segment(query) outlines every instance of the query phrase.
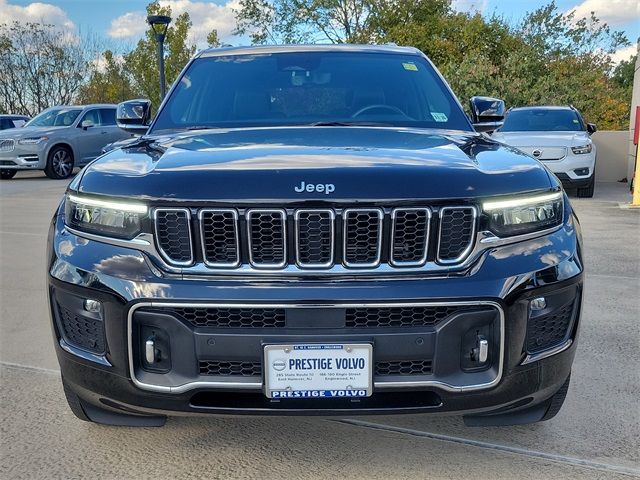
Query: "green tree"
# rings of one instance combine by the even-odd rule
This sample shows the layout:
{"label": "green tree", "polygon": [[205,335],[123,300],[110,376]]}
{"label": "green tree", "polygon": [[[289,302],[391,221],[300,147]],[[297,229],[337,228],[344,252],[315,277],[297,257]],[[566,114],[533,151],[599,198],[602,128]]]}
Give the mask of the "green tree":
{"label": "green tree", "polygon": [[637,59],[637,55],[635,55],[626,60],[622,60],[615,68],[613,72],[612,78],[615,83],[622,88],[627,89],[631,89],[633,85],[633,81],[635,72],[635,67]]}
{"label": "green tree", "polygon": [[[131,77],[134,88],[144,97],[150,99],[156,109],[161,102],[159,82],[157,54],[157,45],[153,31],[150,26],[142,39],[138,41],[136,48],[132,51],[124,55],[125,68]],[[188,34],[192,24],[189,15],[185,12],[174,19],[168,29],[165,42],[165,71],[167,85],[171,85],[196,51],[196,46],[188,42]],[[147,14],[152,15],[172,15],[170,6],[163,7],[156,1],[147,6]]]}
{"label": "green tree", "polygon": [[98,103],[118,103],[139,96],[139,92],[133,87],[131,76],[125,67],[124,61],[115,55],[111,50],[107,50],[102,55],[101,61],[95,64],[89,79],[85,84],[80,87],[76,101],[81,104]]}

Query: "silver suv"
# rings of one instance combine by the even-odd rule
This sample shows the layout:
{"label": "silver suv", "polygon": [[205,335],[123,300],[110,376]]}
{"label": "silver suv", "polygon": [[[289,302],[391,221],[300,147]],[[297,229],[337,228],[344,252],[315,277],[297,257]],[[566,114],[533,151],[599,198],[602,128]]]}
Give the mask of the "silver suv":
{"label": "silver suv", "polygon": [[49,178],[58,179],[68,178],[75,167],[82,167],[101,154],[101,150],[106,144],[127,138],[131,135],[116,127],[115,117],[116,106],[109,103],[83,106],[58,106],[47,109],[28,122],[23,128],[0,131],[0,179],[11,179],[20,170],[43,170]]}

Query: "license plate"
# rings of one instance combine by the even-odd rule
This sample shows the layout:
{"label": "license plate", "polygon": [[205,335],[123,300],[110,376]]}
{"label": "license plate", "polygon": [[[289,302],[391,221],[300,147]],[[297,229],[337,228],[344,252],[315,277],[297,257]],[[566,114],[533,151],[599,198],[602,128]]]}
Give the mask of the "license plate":
{"label": "license plate", "polygon": [[332,397],[343,398],[366,397],[372,395],[372,344],[299,344],[297,345],[268,345],[264,347],[265,383],[265,393],[267,397],[276,399],[297,398],[319,398]]}

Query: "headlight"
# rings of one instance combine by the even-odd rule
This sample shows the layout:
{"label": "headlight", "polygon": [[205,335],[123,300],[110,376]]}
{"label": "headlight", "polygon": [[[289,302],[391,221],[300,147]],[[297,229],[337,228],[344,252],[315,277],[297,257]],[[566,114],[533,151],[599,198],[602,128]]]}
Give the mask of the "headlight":
{"label": "headlight", "polygon": [[560,224],[563,218],[563,195],[561,191],[552,193],[530,196],[515,197],[510,199],[490,200],[483,202],[483,210],[489,218],[489,230],[500,237],[507,237],[525,234],[554,227]]}
{"label": "headlight", "polygon": [[24,145],[35,145],[47,140],[48,140],[48,137],[44,136],[40,137],[26,137],[18,140],[18,143]]}
{"label": "headlight", "polygon": [[69,194],[65,203],[65,221],[68,226],[75,229],[101,235],[130,239],[137,235],[142,229],[142,223],[148,212],[148,208],[145,204],[106,200]]}
{"label": "headlight", "polygon": [[572,152],[575,154],[586,154],[591,152],[592,150],[592,144],[588,144],[580,146],[572,147],[571,148]]}

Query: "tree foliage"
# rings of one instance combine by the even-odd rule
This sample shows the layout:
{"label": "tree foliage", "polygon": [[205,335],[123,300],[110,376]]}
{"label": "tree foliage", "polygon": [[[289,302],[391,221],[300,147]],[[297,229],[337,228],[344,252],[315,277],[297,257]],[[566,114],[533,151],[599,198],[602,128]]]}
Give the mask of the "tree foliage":
{"label": "tree foliage", "polygon": [[106,50],[102,55],[99,61],[94,63],[90,76],[87,82],[81,86],[76,101],[81,104],[102,103],[117,103],[140,96],[138,90],[134,87],[132,78],[125,66],[123,58],[114,54],[111,50]]}
{"label": "tree foliage", "polygon": [[21,23],[15,22],[11,24],[0,24],[0,112],[23,114],[33,116],[46,108],[51,106],[71,103],[83,82],[91,61],[98,50],[97,43],[88,37],[82,38],[57,29],[52,25],[33,23]]}
{"label": "tree foliage", "polygon": [[[142,96],[151,100],[153,105],[157,107],[161,103],[158,73],[157,44],[153,30],[149,26],[143,38],[139,40],[135,49],[124,55],[125,67],[131,76],[134,86]],[[196,47],[188,42],[188,34],[192,24],[189,14],[185,12],[173,19],[166,33],[165,47],[165,71],[167,85],[171,85],[175,80],[184,66],[195,53]],[[171,8],[167,6],[163,7],[156,1],[147,6],[147,15],[166,15],[171,16]]]}

